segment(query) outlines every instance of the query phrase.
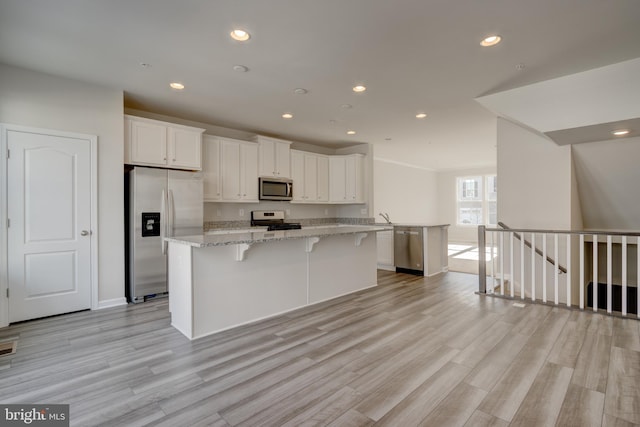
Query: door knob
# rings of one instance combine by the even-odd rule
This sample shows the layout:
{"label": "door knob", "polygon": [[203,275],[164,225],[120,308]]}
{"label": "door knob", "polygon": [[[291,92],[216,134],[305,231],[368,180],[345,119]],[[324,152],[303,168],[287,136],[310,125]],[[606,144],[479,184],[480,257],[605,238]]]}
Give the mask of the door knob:
{"label": "door knob", "polygon": [[90,231],[84,230],[82,230],[80,234],[82,235],[80,236],[86,236],[90,234]]}

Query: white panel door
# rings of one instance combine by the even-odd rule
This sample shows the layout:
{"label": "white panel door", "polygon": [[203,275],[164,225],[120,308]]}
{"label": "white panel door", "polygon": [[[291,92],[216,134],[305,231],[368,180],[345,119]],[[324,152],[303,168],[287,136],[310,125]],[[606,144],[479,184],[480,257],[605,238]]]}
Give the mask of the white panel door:
{"label": "white panel door", "polygon": [[91,148],[89,140],[12,130],[7,133],[7,146],[10,154],[7,167],[8,197],[8,216],[10,223],[8,230],[9,321],[13,322],[91,308]]}

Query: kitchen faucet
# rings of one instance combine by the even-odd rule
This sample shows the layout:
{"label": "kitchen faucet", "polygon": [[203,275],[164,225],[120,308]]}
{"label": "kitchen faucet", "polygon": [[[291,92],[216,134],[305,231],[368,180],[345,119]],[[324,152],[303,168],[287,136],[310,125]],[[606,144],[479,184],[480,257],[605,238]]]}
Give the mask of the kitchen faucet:
{"label": "kitchen faucet", "polygon": [[390,218],[388,213],[379,213],[379,215],[385,219],[387,223],[387,224],[391,224]]}

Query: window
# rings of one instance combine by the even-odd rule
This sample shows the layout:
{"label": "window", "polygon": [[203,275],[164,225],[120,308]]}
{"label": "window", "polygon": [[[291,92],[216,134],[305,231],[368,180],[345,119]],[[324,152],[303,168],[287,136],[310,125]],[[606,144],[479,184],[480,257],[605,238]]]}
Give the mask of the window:
{"label": "window", "polygon": [[460,225],[473,225],[484,224],[495,225],[497,222],[497,178],[496,175],[482,176],[457,177],[457,223]]}

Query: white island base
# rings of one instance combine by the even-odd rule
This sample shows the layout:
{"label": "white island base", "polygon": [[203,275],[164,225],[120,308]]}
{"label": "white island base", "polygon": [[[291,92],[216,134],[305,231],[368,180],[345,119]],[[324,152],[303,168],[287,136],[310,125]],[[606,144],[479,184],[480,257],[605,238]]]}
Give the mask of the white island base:
{"label": "white island base", "polygon": [[304,237],[300,230],[283,232],[262,233],[262,236],[294,236],[246,243],[205,243],[198,246],[189,241],[169,239],[168,263],[169,303],[172,325],[190,339],[200,338],[220,331],[377,285],[375,228],[364,232]]}

